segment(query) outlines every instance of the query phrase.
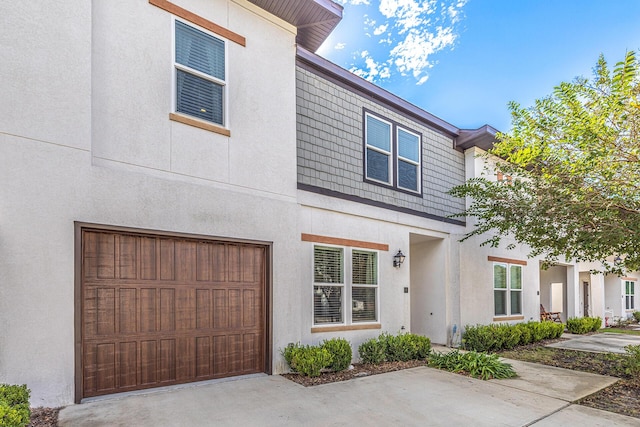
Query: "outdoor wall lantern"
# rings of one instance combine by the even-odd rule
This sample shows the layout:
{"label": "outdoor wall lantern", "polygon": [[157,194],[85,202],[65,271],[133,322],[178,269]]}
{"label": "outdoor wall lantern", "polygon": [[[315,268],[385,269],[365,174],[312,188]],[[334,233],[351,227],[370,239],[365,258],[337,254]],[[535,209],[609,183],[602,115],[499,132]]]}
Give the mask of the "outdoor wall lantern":
{"label": "outdoor wall lantern", "polygon": [[393,266],[398,268],[403,264],[405,260],[405,255],[400,251],[402,250],[398,250],[397,254],[393,257]]}
{"label": "outdoor wall lantern", "polygon": [[621,265],[623,260],[619,255],[617,255],[614,260],[614,264],[617,266]]}

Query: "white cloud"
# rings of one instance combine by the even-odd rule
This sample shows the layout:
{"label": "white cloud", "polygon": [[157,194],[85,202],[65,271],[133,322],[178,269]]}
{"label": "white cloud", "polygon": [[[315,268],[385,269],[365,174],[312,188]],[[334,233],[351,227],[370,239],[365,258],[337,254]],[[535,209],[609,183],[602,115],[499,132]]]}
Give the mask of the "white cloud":
{"label": "white cloud", "polygon": [[344,5],[347,4],[356,6],[361,5],[368,5],[370,4],[370,0],[338,0],[336,1]]}
{"label": "white cloud", "polygon": [[341,50],[345,48],[346,47],[346,43],[337,43],[334,47],[334,49],[339,50]]}
{"label": "white cloud", "polygon": [[377,36],[378,35],[380,35],[387,31],[388,25],[389,24],[385,24],[379,26],[374,29],[373,34]]}
{"label": "white cloud", "polygon": [[[365,34],[372,42],[363,39],[361,48],[371,47],[363,50],[352,67],[352,72],[371,81],[379,81],[399,76],[412,76],[418,85],[424,84],[429,78],[428,70],[437,64],[436,54],[445,49],[454,47],[458,37],[457,26],[464,18],[464,7],[468,0],[380,0],[377,11],[367,8],[367,12],[364,16]],[[353,5],[357,2],[364,5],[366,0],[344,0],[344,2]],[[386,51],[374,47],[373,43],[377,46],[389,46]]]}

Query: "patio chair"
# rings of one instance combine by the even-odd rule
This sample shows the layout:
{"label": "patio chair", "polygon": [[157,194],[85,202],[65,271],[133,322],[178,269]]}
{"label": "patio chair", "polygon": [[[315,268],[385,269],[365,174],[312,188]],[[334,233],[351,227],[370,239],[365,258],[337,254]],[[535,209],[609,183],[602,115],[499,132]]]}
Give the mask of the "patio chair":
{"label": "patio chair", "polygon": [[547,312],[542,304],[540,304],[540,311],[541,321],[552,321],[560,323],[562,323],[562,321],[560,317],[560,312]]}

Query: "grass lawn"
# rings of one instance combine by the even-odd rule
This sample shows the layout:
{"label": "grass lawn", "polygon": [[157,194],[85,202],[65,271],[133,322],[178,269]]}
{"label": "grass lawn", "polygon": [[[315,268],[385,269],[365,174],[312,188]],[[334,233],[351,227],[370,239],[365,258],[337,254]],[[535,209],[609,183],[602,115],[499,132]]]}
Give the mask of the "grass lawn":
{"label": "grass lawn", "polygon": [[611,327],[613,328],[604,328],[599,330],[598,332],[601,333],[607,332],[624,334],[633,335],[640,335],[640,330],[629,329],[625,328],[615,328]]}

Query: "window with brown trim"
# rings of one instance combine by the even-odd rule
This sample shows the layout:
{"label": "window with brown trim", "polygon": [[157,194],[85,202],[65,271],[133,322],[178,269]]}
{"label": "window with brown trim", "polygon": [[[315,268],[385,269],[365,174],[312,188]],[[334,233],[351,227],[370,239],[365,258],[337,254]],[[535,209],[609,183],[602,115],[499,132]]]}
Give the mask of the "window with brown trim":
{"label": "window with brown trim", "polygon": [[378,253],[374,251],[345,247],[313,245],[313,326],[346,325],[377,322],[379,309],[378,304]]}
{"label": "window with brown trim", "polygon": [[522,295],[522,266],[515,264],[496,262],[493,265],[493,279],[494,301],[494,316],[511,316],[523,314]]}
{"label": "window with brown trim", "polygon": [[175,35],[174,60],[175,102],[174,109],[176,113],[182,114],[220,126],[226,127],[226,93],[227,89],[226,68],[226,41],[205,30],[174,18]]}

